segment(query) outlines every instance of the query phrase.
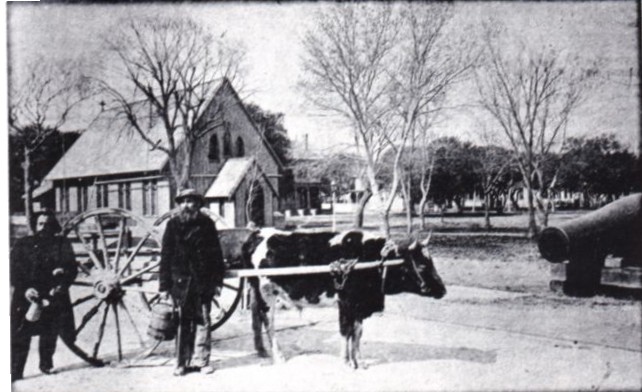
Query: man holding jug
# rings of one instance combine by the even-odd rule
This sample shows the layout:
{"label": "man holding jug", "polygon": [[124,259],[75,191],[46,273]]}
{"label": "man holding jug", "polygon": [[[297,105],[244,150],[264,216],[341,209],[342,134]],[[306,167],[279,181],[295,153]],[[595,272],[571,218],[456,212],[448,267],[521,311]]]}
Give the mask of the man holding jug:
{"label": "man holding jug", "polygon": [[68,240],[60,234],[61,228],[53,212],[46,209],[34,214],[33,230],[35,234],[18,240],[11,251],[10,262],[11,306],[11,369],[12,381],[22,379],[32,336],[39,335],[40,370],[45,374],[54,374],[53,357],[56,347],[56,341],[58,336],[69,342],[75,341],[75,328],[72,308],[68,289],[76,278],[77,270],[73,250]]}
{"label": "man holding jug", "polygon": [[162,297],[166,298],[170,295],[178,308],[179,316],[177,339],[177,362],[174,376],[183,376],[191,369],[199,369],[201,373],[208,374],[214,371],[209,362],[211,339],[210,334],[211,318],[210,320],[211,302],[215,294],[219,292],[223,281],[224,265],[221,247],[214,222],[199,210],[203,204],[203,197],[193,189],[186,189],[179,192],[175,199],[180,208],[180,213],[169,221],[164,232],[159,275],[159,289]]}

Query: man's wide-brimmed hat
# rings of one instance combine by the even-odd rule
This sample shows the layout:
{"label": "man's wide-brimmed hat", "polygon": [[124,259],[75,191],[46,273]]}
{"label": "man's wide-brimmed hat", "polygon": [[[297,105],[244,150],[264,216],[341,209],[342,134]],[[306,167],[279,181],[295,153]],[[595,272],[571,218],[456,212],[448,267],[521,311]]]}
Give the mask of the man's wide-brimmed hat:
{"label": "man's wide-brimmed hat", "polygon": [[202,204],[204,203],[204,199],[203,196],[194,189],[190,188],[180,190],[174,199],[176,203],[180,203],[183,199],[190,198],[197,200]]}

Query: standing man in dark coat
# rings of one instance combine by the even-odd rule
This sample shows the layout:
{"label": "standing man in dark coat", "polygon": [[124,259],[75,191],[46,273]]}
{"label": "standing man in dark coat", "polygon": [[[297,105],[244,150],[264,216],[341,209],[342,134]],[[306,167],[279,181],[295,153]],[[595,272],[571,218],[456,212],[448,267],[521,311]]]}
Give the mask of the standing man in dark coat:
{"label": "standing man in dark coat", "polygon": [[[40,369],[44,374],[53,374],[53,357],[58,336],[69,342],[75,342],[75,331],[73,313],[68,289],[78,275],[72,246],[65,237],[58,235],[61,229],[53,213],[47,210],[36,213],[32,225],[35,235],[25,237],[17,241],[11,252],[10,261],[11,303],[11,365],[12,381],[22,379],[32,335],[40,335],[39,343]],[[28,310],[33,302],[40,304],[41,310],[39,318],[26,317]]]}
{"label": "standing man in dark coat", "polygon": [[222,285],[224,270],[223,257],[217,231],[214,222],[200,211],[204,198],[193,189],[187,189],[178,193],[175,200],[180,207],[180,213],[168,221],[163,238],[159,280],[159,288],[162,297],[167,297],[170,293],[179,311],[179,327],[176,344],[177,365],[173,375],[180,376],[185,374],[188,368],[200,368],[201,373],[208,374],[214,372],[209,363],[211,339],[210,334],[211,318],[210,320],[211,301]]}

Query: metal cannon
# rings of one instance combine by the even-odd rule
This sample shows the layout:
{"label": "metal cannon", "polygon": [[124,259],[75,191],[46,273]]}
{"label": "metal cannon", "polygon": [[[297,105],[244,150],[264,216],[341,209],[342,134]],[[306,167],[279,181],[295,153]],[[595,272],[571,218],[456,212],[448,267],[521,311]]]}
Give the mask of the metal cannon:
{"label": "metal cannon", "polygon": [[[642,194],[634,194],[619,199],[599,209],[554,227],[548,227],[541,232],[538,239],[538,247],[542,257],[552,263],[569,262],[552,266],[553,273],[566,278],[563,282],[563,292],[569,295],[586,296],[594,295],[602,284],[609,284],[630,288],[642,288]],[[620,266],[613,268],[605,268],[605,258],[609,255],[622,258]]]}

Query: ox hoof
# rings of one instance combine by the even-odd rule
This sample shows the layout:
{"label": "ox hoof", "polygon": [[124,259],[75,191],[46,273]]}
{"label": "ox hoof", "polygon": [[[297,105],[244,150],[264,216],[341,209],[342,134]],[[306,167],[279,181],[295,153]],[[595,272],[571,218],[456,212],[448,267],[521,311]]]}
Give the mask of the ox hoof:
{"label": "ox hoof", "polygon": [[268,352],[263,348],[259,349],[257,349],[256,353],[258,357],[263,358],[268,358],[270,356]]}
{"label": "ox hoof", "polygon": [[358,368],[358,363],[354,361],[347,359],[344,360],[344,365],[349,368],[354,370]]}
{"label": "ox hoof", "polygon": [[286,360],[284,356],[280,354],[278,355],[274,355],[273,358],[273,363],[278,365],[283,364],[287,361]]}

